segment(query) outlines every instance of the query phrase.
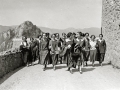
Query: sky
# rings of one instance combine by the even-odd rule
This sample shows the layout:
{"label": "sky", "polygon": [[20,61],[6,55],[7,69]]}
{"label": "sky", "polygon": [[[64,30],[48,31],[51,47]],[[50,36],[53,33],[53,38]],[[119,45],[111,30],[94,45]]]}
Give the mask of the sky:
{"label": "sky", "polygon": [[102,0],[0,0],[0,25],[8,26],[15,25],[19,25],[25,21],[30,21],[35,25],[44,27],[60,29],[71,28],[85,28],[96,27],[100,28],[101,26],[102,8]]}

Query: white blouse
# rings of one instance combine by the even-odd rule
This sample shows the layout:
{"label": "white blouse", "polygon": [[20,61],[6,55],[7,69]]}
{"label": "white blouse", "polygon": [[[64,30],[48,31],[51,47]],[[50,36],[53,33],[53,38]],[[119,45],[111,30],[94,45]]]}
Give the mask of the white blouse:
{"label": "white blouse", "polygon": [[96,43],[98,42],[94,41],[91,41],[90,39],[90,47],[91,45],[90,50],[96,50]]}

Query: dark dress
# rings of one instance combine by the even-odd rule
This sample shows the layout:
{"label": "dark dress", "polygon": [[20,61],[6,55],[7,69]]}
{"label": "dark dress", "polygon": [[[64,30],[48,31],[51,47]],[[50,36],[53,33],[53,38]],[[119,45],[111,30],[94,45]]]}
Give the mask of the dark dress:
{"label": "dark dress", "polygon": [[97,54],[98,58],[97,58],[100,63],[102,63],[104,60],[104,58],[106,50],[106,44],[105,40],[100,40],[102,41],[98,40],[97,39],[98,48],[97,49],[98,53]]}
{"label": "dark dress", "polygon": [[[29,59],[29,50],[27,41],[25,42],[22,41],[20,46],[20,50],[21,50],[24,63],[25,66],[29,61],[30,57]],[[26,45],[25,46],[25,44],[26,44]]]}
{"label": "dark dress", "polygon": [[[64,57],[66,58],[64,58],[66,65],[67,63],[67,67],[70,63],[71,57],[72,47],[74,43],[73,40],[66,39],[65,45],[65,49],[64,53],[65,53]],[[67,47],[71,46],[70,47],[70,48]]]}
{"label": "dark dress", "polygon": [[58,60],[58,55],[59,53],[58,48],[58,44],[56,40],[55,41],[51,40],[50,39],[49,45],[51,48],[50,52],[52,60],[52,62],[53,66],[57,64]]}
{"label": "dark dress", "polygon": [[30,52],[32,56],[32,62],[34,62],[37,58],[37,56],[38,44],[36,40],[32,41],[34,42],[30,42]]}
{"label": "dark dress", "polygon": [[82,39],[78,39],[74,40],[74,41],[71,48],[71,57],[72,57],[70,61],[70,63],[68,67],[70,68],[71,67],[76,68],[76,65],[80,66],[82,63],[82,45],[83,47],[82,43],[83,44],[81,40]]}
{"label": "dark dress", "polygon": [[85,38],[83,42],[84,44],[83,54],[84,53],[83,55],[84,61],[88,61],[89,60],[90,52],[90,40],[87,38]]}
{"label": "dark dress", "polygon": [[40,49],[39,47],[40,53],[40,57],[41,61],[40,59],[41,62],[39,62],[43,65],[47,64],[51,64],[52,62],[50,58],[49,47],[49,42],[46,38],[45,40],[42,39],[40,43]]}
{"label": "dark dress", "polygon": [[61,47],[61,49],[59,55],[62,59],[63,56],[63,60],[64,59],[67,48],[65,48],[66,44],[66,38],[61,38],[61,44],[62,42]]}

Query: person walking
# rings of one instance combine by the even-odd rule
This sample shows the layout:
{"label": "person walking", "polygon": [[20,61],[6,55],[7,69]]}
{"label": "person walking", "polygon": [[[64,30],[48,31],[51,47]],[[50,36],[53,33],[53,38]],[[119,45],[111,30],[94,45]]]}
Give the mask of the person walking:
{"label": "person walking", "polygon": [[99,39],[97,40],[98,48],[98,52],[99,62],[102,67],[102,62],[104,61],[104,57],[106,52],[106,43],[104,39],[103,38],[103,34],[99,34]]}
{"label": "person walking", "polygon": [[72,33],[70,31],[67,35],[67,38],[65,42],[65,47],[64,54],[65,52],[64,58],[65,56],[65,62],[67,65],[68,66],[70,62],[71,56],[71,48],[73,44]]}
{"label": "person walking", "polygon": [[42,35],[39,35],[38,38],[38,61],[39,59],[38,64],[41,64],[40,53],[40,44],[42,37]]}
{"label": "person walking", "polygon": [[29,50],[29,45],[27,41],[27,37],[23,36],[22,39],[21,46],[20,44],[20,49],[22,53],[23,60],[24,64],[24,66],[28,66],[29,60],[28,62]]}
{"label": "person walking", "polygon": [[53,68],[55,71],[58,60],[58,56],[59,52],[58,47],[58,43],[56,39],[55,38],[55,34],[52,34],[51,37],[51,39],[49,43],[50,52],[52,60]]}
{"label": "person walking", "polygon": [[81,68],[82,64],[82,56],[81,58],[82,54],[81,50],[83,45],[82,44],[81,39],[82,33],[81,32],[77,32],[76,36],[78,37],[75,39],[74,38],[74,43],[72,44],[71,51],[71,55],[72,59],[71,57],[70,62],[68,66],[68,70],[70,70],[71,74],[73,73],[72,70],[72,68],[76,68],[76,65],[78,65],[78,70],[82,75],[82,68],[81,70],[82,66]]}
{"label": "person walking", "polygon": [[95,35],[91,35],[90,46],[90,60],[92,63],[93,68],[94,67],[94,63],[96,60],[97,51],[96,47],[98,46],[97,43],[98,42],[94,39],[96,38]]}
{"label": "person walking", "polygon": [[[60,52],[62,48],[62,39],[60,37],[59,33],[56,33],[55,36],[56,42],[57,40],[58,51]],[[56,54],[56,58],[58,59],[57,62],[59,59],[61,65],[62,63],[62,59],[59,54],[60,53]]]}
{"label": "person walking", "polygon": [[52,64],[52,62],[50,58],[49,60],[50,55],[49,50],[49,41],[46,36],[46,32],[45,34],[44,32],[42,37],[43,37],[41,40],[40,45],[40,49],[39,47],[40,51],[40,55],[41,63],[44,67],[43,66],[43,71],[45,71],[48,64]]}
{"label": "person walking", "polygon": [[36,62],[37,56],[38,44],[36,40],[32,37],[31,39],[30,37],[30,49],[32,56],[32,65],[34,65],[35,60]]}
{"label": "person walking", "polygon": [[[90,51],[90,44],[89,33],[85,33],[84,42],[83,40],[84,45],[83,54],[84,62],[86,63],[84,63],[87,67],[88,64],[87,63],[89,59]],[[83,66],[84,66],[84,65],[83,64]]]}

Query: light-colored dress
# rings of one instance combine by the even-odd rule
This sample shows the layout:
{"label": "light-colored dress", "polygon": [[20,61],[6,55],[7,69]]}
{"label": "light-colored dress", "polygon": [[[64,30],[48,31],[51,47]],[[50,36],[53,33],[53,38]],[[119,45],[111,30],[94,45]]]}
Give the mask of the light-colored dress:
{"label": "light-colored dress", "polygon": [[97,45],[97,41],[91,41],[90,39],[90,61],[92,62],[96,61],[97,49],[96,50]]}

